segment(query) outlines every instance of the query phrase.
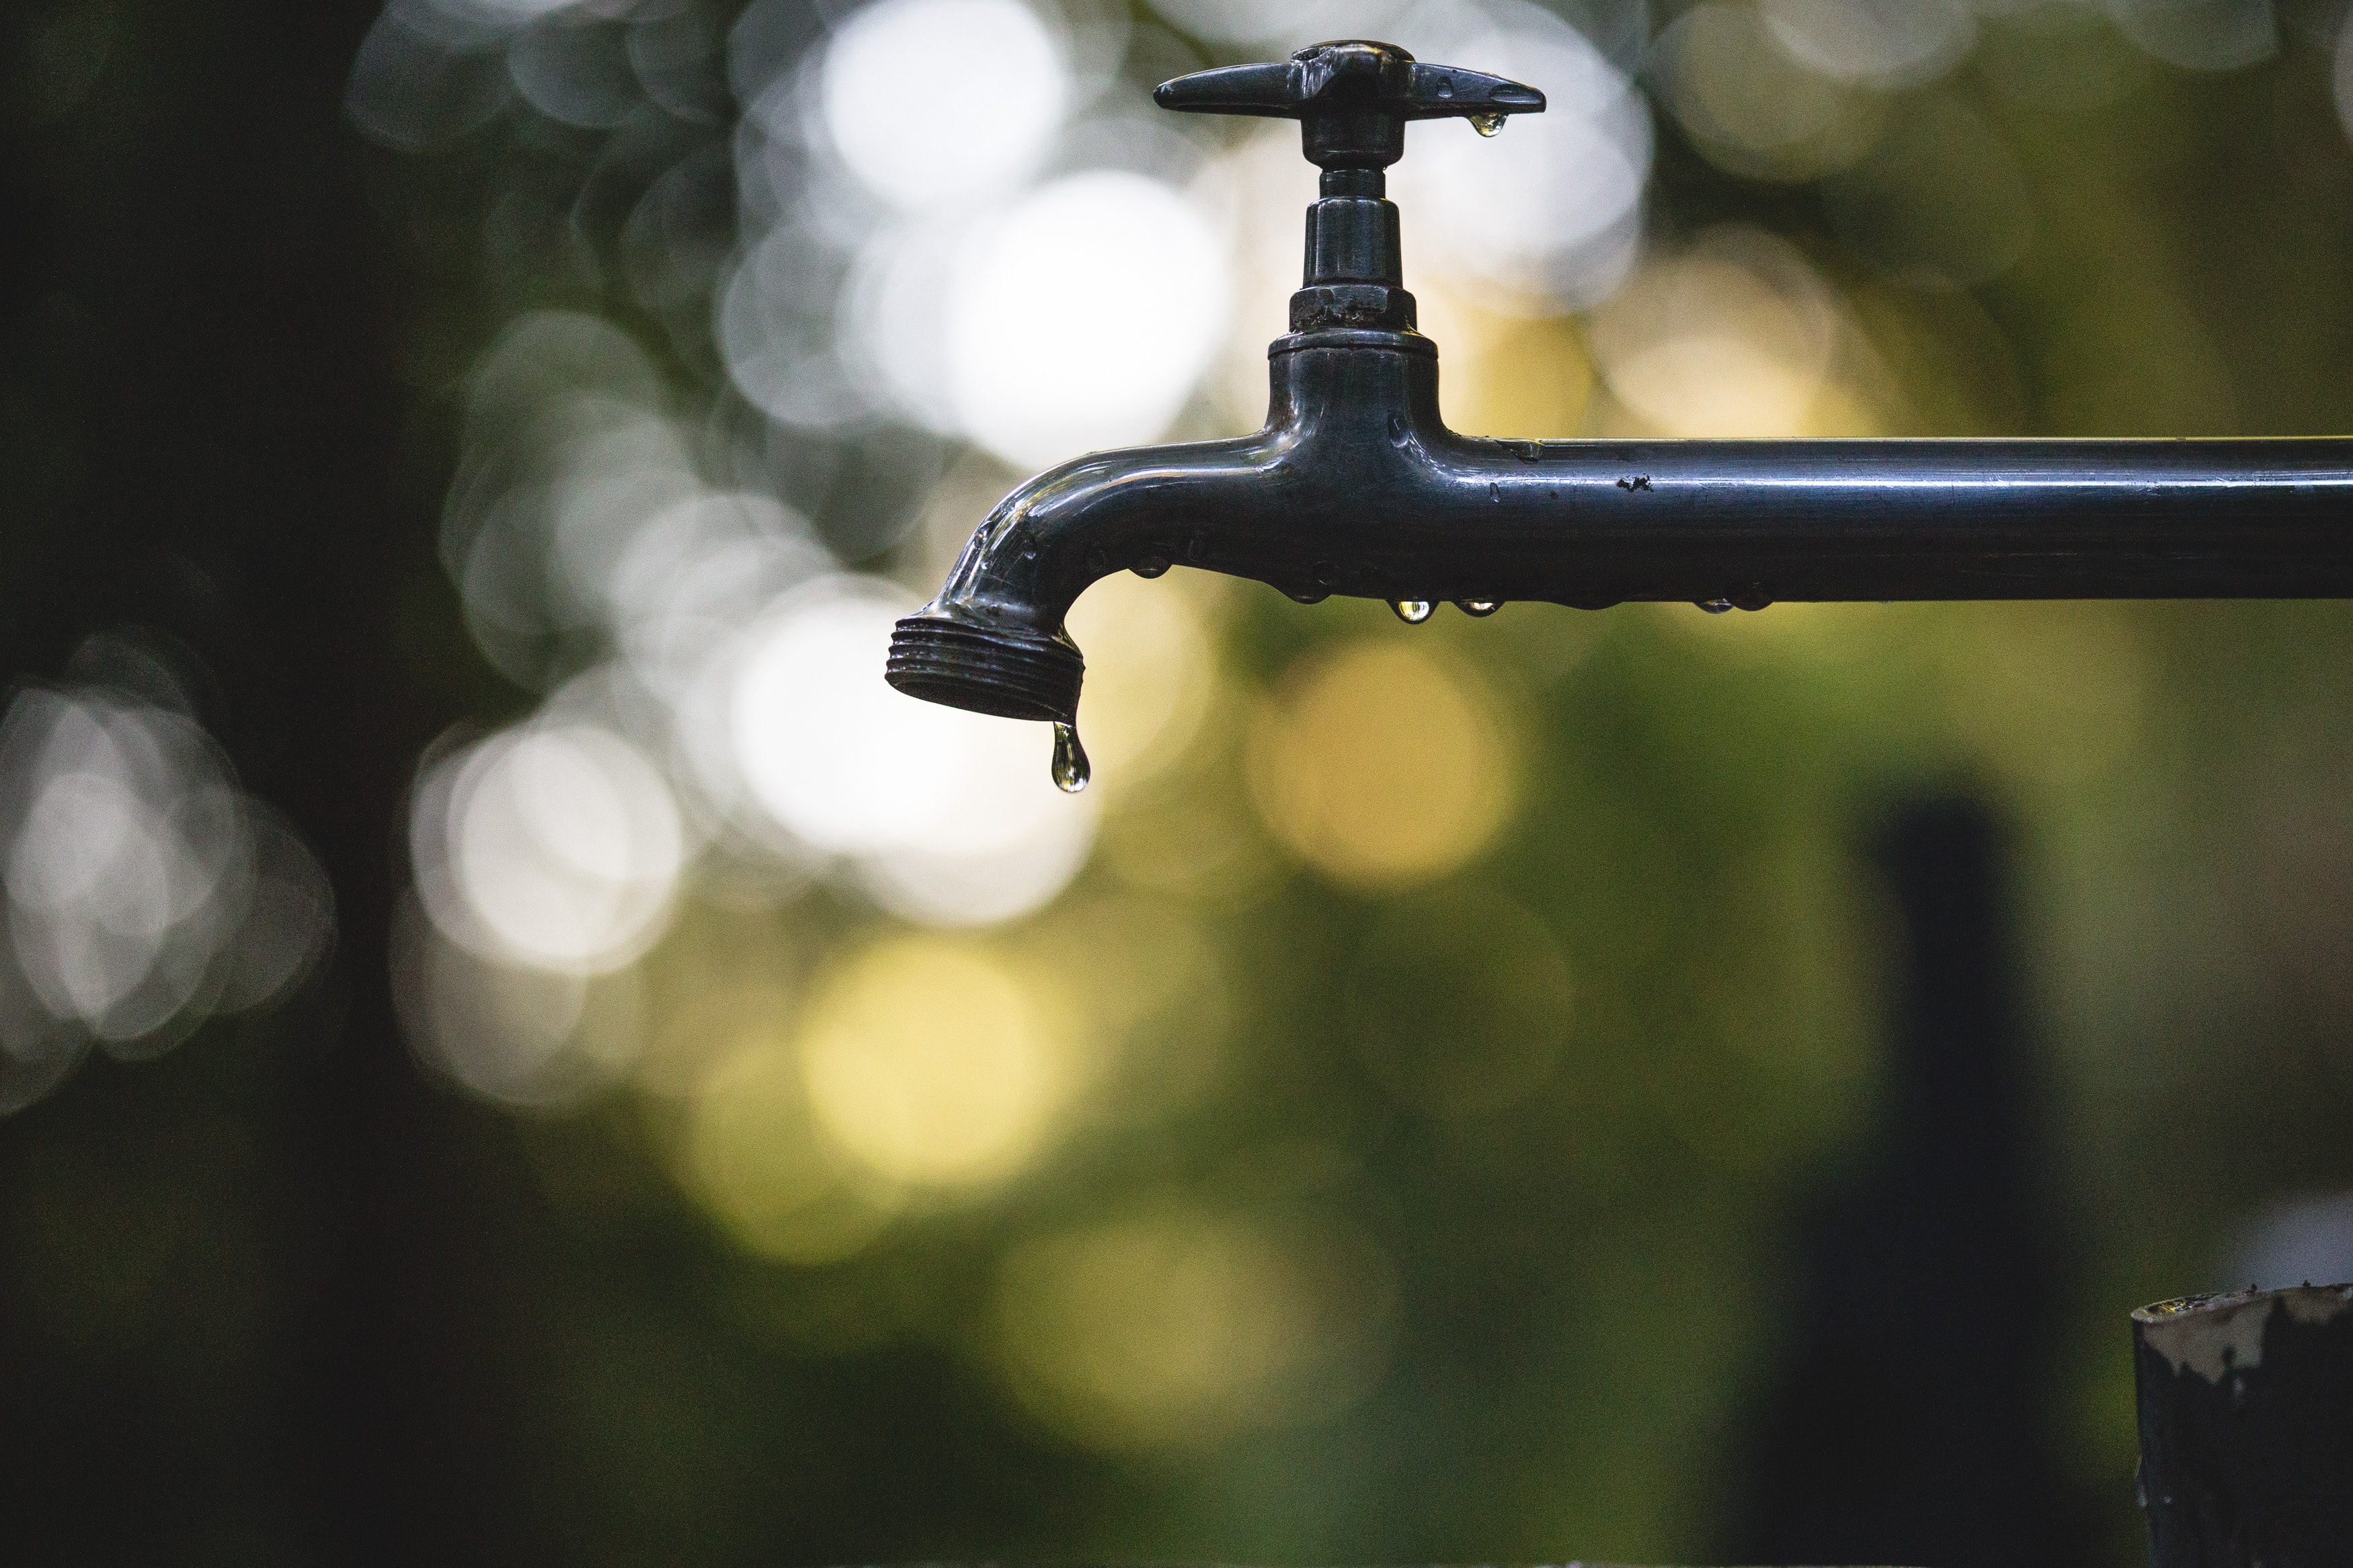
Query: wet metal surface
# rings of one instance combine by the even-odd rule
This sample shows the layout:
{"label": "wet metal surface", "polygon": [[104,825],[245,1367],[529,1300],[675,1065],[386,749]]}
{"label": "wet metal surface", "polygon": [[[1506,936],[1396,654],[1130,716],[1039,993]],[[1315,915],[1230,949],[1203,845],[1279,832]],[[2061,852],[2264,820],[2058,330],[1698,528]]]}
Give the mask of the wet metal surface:
{"label": "wet metal surface", "polygon": [[1023,484],[980,525],[935,602],[901,625],[888,668],[892,683],[917,697],[1005,716],[1074,722],[1083,665],[1062,616],[1090,583],[1121,569],[1153,577],[1176,563],[1257,580],[1308,604],[1336,594],[1387,601],[1415,623],[1445,600],[1482,614],[1514,600],[1596,608],[1631,600],[1693,602],[1720,612],[1784,601],[2353,596],[2353,440],[1503,440],[1451,432],[1439,416],[1437,346],[1414,331],[1416,306],[1401,283],[1397,209],[1382,193],[1412,119],[1541,109],[1541,94],[1498,79],[1420,64],[1388,45],[1321,45],[1287,62],[1201,73],[1164,85],[1155,96],[1166,108],[1299,118],[1304,153],[1325,172],[1308,217],[1304,287],[1293,298],[1292,332],[1271,345],[1271,409],[1263,429],[1243,438],[1092,454]]}

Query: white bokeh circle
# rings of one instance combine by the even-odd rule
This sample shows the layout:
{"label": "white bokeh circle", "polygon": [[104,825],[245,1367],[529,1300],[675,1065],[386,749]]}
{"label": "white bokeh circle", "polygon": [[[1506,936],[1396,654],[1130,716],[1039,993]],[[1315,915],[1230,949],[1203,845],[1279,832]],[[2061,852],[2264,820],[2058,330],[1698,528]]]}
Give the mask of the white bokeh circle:
{"label": "white bokeh circle", "polygon": [[1019,181],[1041,163],[1061,124],[1072,90],[1060,42],[1039,13],[1018,0],[882,0],[852,15],[830,41],[823,60],[819,86],[820,121],[841,160],[873,194],[903,211],[958,205]]}
{"label": "white bokeh circle", "polygon": [[608,972],[635,960],[665,929],[690,847],[677,803],[665,778],[634,746],[606,729],[586,723],[558,723],[504,731],[435,766],[421,783],[412,812],[412,845],[421,900],[443,935],[490,961],[579,975]]}
{"label": "white bokeh circle", "polygon": [[1231,262],[1228,241],[1186,195],[1163,183],[1125,172],[1096,170],[1071,175],[1037,189],[968,235],[959,254],[947,301],[946,384],[955,421],[974,440],[1016,465],[1039,467],[1104,447],[1153,440],[1176,418],[1224,338],[1230,319]]}

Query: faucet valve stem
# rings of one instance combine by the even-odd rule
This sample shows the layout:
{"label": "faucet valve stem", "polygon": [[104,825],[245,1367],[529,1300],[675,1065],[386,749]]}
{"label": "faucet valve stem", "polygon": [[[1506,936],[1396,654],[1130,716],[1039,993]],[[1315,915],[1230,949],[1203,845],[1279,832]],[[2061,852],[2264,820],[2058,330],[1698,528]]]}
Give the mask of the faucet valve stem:
{"label": "faucet valve stem", "polygon": [[1313,46],[1284,61],[1223,68],[1180,77],[1155,89],[1155,102],[1174,110],[1298,119],[1304,155],[1323,170],[1319,200],[1309,209],[1303,287],[1291,302],[1293,332],[1332,328],[1411,331],[1418,323],[1415,301],[1403,287],[1398,211],[1386,197],[1384,170],[1403,154],[1405,124],[1413,120],[1463,117],[1490,135],[1509,114],[1542,111],[1545,97],[1535,89],[1481,72],[1420,63],[1395,45],[1346,39]]}

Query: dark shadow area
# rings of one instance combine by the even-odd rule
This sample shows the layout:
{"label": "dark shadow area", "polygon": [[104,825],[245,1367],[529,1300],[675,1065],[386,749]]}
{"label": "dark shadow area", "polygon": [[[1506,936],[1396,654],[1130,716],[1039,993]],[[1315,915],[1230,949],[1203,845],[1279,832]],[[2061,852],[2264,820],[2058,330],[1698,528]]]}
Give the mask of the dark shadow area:
{"label": "dark shadow area", "polygon": [[1754,1490],[1738,1550],[1744,1562],[1916,1563],[1936,1568],[2058,1568],[2087,1560],[2087,1511],[2058,1470],[2052,1436],[2050,1312],[2063,1276],[2033,1178],[2029,1090],[2004,825],[1981,801],[1955,795],[1900,806],[1869,847],[1898,930],[1891,933],[1883,1110],[1874,1145],[1855,1173],[1804,1222],[1786,1373],[1754,1419],[1745,1468]]}
{"label": "dark shadow area", "polygon": [[430,569],[429,544],[397,489],[404,408],[342,83],[375,3],[309,6],[26,6],[5,24],[12,84],[85,40],[101,65],[70,107],[35,114],[11,97],[0,133],[0,666],[14,687],[57,680],[85,637],[118,626],[153,628],[205,681],[195,717],[222,741],[245,784],[287,814],[331,877],[340,914],[337,953],[303,995],[272,1020],[212,1024],[168,1061],[121,1067],[94,1056],[41,1113],[0,1122],[0,1558],[11,1563],[417,1562],[492,1542],[494,1482],[470,1423],[486,1405],[466,1305],[494,1296],[492,1213],[450,1197],[482,1118],[425,1089],[394,1032],[385,959],[403,786],[418,747],[441,725],[399,657],[400,584]]}

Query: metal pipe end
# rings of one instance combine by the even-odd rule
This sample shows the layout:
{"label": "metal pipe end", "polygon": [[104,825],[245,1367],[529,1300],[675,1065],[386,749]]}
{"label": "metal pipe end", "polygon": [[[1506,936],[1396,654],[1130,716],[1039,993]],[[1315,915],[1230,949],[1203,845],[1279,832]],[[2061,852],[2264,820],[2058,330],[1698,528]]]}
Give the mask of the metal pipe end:
{"label": "metal pipe end", "polygon": [[885,678],[898,690],[923,700],[1002,718],[1075,723],[1083,671],[1083,656],[1068,641],[1026,629],[983,626],[929,613],[908,617],[896,623]]}

